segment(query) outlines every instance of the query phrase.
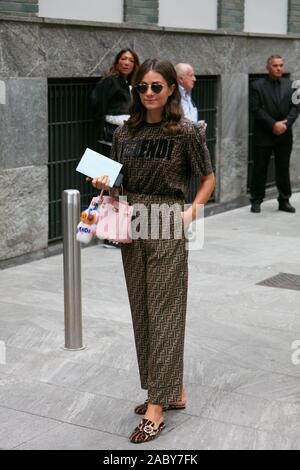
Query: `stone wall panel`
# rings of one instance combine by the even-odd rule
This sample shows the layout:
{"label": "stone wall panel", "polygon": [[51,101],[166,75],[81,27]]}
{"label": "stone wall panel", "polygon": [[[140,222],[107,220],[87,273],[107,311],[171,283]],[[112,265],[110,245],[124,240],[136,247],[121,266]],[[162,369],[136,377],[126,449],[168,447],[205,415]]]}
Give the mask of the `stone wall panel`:
{"label": "stone wall panel", "polygon": [[0,170],[0,260],[14,258],[23,254],[45,249],[48,244],[48,181],[47,166],[27,166],[27,167],[5,170]]}
{"label": "stone wall panel", "polygon": [[0,168],[4,169],[28,166],[31,165],[43,165],[47,164],[48,156],[48,136],[47,95],[47,81],[44,79],[24,79],[18,78],[3,81],[5,88],[5,104],[1,104],[0,123]]}

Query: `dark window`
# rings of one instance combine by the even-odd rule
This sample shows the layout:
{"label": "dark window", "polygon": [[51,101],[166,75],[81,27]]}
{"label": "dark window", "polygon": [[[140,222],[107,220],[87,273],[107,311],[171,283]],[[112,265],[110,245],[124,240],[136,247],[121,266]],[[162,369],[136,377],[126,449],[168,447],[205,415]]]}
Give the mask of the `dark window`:
{"label": "dark window", "polygon": [[[207,138],[207,145],[212,159],[213,165],[215,168],[216,160],[216,139],[217,105],[217,93],[218,77],[214,76],[197,76],[197,81],[193,90],[193,100],[198,109],[199,120],[205,120],[207,124],[206,136]],[[193,200],[199,185],[199,178],[192,178],[188,198],[189,204]],[[214,193],[209,201],[212,202],[216,199]]]}
{"label": "dark window", "polygon": [[89,102],[89,96],[98,79],[93,78],[81,79],[49,79],[48,84],[49,143],[48,181],[49,187],[49,241],[58,241],[62,236],[61,218],[62,214],[62,192],[66,189],[78,189],[81,194],[81,202],[83,207],[87,206],[92,193],[91,185],[85,182],[85,178],[74,170],[87,147],[94,149],[97,143],[97,128],[91,113]]}

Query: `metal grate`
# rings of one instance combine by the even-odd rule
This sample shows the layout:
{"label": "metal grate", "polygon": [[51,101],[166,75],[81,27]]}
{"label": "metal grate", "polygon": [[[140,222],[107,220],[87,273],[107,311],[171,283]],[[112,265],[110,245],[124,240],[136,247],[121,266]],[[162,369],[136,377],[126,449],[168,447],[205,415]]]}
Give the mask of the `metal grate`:
{"label": "metal grate", "polygon": [[89,98],[91,91],[99,79],[93,78],[79,79],[49,79],[48,84],[49,145],[48,177],[49,185],[49,242],[61,240],[62,232],[61,224],[62,210],[62,191],[66,189],[78,189],[81,194],[82,205],[87,206],[92,193],[91,187],[82,176],[76,173],[75,169],[87,146],[94,149],[97,144],[97,128],[90,109]]}
{"label": "metal grate", "polygon": [[[212,160],[215,169],[216,157],[216,130],[217,108],[217,94],[218,76],[197,76],[197,81],[193,90],[193,100],[197,107],[200,120],[205,120],[208,125],[206,130],[207,144]],[[189,203],[193,200],[199,185],[199,178],[192,178],[189,191],[188,198]],[[216,199],[214,193],[209,201],[212,202]]]}
{"label": "metal grate", "polygon": [[277,275],[272,277],[258,283],[257,285],[265,286],[269,287],[294,290],[300,291],[300,275],[291,274],[287,273],[280,273]]}

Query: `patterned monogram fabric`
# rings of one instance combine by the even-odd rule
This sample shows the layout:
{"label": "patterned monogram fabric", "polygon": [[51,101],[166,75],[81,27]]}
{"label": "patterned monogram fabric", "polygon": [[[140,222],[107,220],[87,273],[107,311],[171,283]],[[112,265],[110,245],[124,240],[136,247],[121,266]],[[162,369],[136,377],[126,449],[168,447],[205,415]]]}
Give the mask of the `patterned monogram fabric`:
{"label": "patterned monogram fabric", "polygon": [[[181,400],[183,380],[183,359],[188,279],[188,253],[184,236],[178,238],[172,235],[168,240],[161,235],[156,239],[150,236],[133,240],[132,244],[122,245],[122,257],[133,323],[141,384],[142,388],[148,390],[148,398],[151,403],[165,405]],[[211,162],[205,139],[205,129],[183,119],[181,133],[175,136],[165,136],[160,124],[145,124],[136,136],[132,137],[125,125],[117,129],[114,135],[111,157],[123,164],[124,184],[125,193],[130,204],[141,204],[146,206],[147,232],[151,234],[155,224],[164,224],[164,216],[154,222],[150,215],[154,204],[178,205],[182,207],[188,190],[190,176],[205,176],[213,172]],[[175,215],[170,224],[175,229]]]}
{"label": "patterned monogram fabric", "polygon": [[123,185],[129,192],[147,194],[186,197],[191,176],[206,176],[213,171],[209,152],[206,145],[205,128],[183,119],[181,133],[175,136],[168,136],[164,134],[160,124],[145,124],[136,136],[132,137],[125,126],[119,127],[114,134],[111,158],[123,164],[122,172],[124,176]]}
{"label": "patterned monogram fabric", "polygon": [[[148,390],[149,402],[164,405],[181,400],[183,377],[183,357],[188,281],[188,252],[185,247],[185,237],[180,239],[134,240],[132,244],[122,246],[122,257],[133,323],[141,384],[142,388]],[[134,202],[143,202],[149,209],[151,204],[166,203],[167,197],[134,195],[130,194],[129,201]],[[174,203],[174,199],[169,198],[170,203]]]}

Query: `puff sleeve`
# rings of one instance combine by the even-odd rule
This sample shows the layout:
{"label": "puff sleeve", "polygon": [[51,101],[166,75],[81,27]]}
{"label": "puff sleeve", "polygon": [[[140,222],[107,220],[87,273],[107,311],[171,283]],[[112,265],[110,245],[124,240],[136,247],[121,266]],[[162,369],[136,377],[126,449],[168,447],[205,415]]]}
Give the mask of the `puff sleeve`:
{"label": "puff sleeve", "polygon": [[203,176],[207,176],[214,171],[209,151],[207,147],[206,140],[205,127],[203,124],[199,125],[190,122],[187,126],[186,131],[186,155],[187,163],[190,168],[190,173],[194,176],[198,177]]}

